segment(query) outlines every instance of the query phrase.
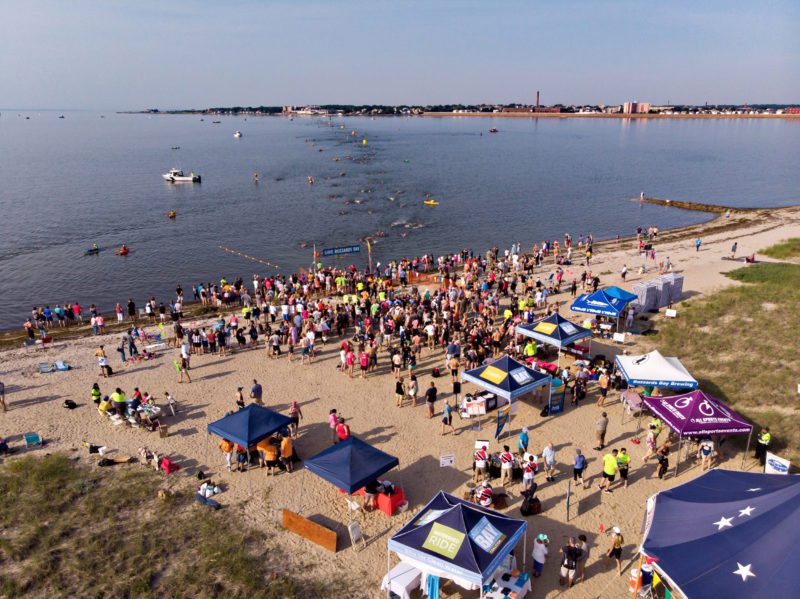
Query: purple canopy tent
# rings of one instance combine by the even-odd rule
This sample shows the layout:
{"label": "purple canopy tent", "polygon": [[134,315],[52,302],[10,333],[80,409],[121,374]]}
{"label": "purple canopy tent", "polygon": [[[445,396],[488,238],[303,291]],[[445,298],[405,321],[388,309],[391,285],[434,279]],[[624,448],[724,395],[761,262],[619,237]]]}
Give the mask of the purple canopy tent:
{"label": "purple canopy tent", "polygon": [[749,434],[745,457],[749,448],[753,426],[743,418],[715,398],[699,390],[695,390],[686,394],[666,397],[642,397],[643,401],[647,408],[657,416],[679,435],[678,459],[676,461],[675,474],[677,474],[682,438],[712,435]]}

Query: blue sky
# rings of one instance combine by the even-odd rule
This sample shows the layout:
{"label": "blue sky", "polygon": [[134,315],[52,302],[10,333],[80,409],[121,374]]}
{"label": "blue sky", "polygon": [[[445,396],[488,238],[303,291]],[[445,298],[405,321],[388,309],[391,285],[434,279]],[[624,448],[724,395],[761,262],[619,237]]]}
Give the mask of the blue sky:
{"label": "blue sky", "polygon": [[0,4],[0,106],[8,108],[49,108],[124,109],[325,103],[428,104],[432,103],[533,102],[539,89],[544,103],[619,103],[630,100],[664,103],[800,103],[800,1],[671,1],[667,2],[538,0],[497,2],[464,0],[390,1],[193,1],[38,0]]}

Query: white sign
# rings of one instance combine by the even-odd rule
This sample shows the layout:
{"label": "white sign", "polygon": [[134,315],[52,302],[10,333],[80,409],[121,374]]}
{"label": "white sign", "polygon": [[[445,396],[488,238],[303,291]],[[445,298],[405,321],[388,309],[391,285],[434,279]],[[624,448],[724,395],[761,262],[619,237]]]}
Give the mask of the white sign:
{"label": "white sign", "polygon": [[447,467],[454,465],[455,454],[448,454],[440,457],[440,467]]}
{"label": "white sign", "polygon": [[788,475],[790,465],[790,461],[782,458],[770,452],[766,452],[765,468],[764,473],[773,474],[779,474]]}
{"label": "white sign", "polygon": [[677,316],[677,311],[674,309],[667,309],[665,312],[665,317],[668,318],[676,318]]}
{"label": "white sign", "polygon": [[624,343],[625,341],[625,333],[616,333],[616,331],[613,335],[613,341],[615,342]]}

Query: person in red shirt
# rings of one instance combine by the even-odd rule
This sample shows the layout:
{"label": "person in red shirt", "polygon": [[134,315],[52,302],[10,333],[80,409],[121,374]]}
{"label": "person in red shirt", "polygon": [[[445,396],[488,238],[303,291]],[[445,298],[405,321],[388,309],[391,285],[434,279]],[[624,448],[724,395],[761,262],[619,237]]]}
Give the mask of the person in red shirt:
{"label": "person in red shirt", "polygon": [[337,421],[336,432],[339,442],[343,441],[350,437],[350,427],[345,423],[345,419],[343,417],[339,417]]}

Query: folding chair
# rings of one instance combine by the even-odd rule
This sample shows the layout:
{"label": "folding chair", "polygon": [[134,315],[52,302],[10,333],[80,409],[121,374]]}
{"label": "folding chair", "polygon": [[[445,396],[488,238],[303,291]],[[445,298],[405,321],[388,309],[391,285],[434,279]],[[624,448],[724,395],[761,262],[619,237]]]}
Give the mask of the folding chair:
{"label": "folding chair", "polygon": [[350,537],[352,546],[355,550],[357,545],[360,541],[362,544],[362,549],[366,547],[366,541],[363,536],[359,523],[355,520],[352,520],[348,525],[348,530]]}
{"label": "folding chair", "polygon": [[51,337],[42,337],[41,340],[43,349],[46,348],[45,346],[54,344],[53,343],[53,338]]}
{"label": "folding chair", "polygon": [[38,364],[39,372],[42,373],[51,373],[54,371],[52,365],[48,363],[40,363]]}
{"label": "folding chair", "polygon": [[57,360],[59,361],[55,361],[54,365],[56,370],[59,371],[66,371],[70,369],[70,366],[67,364],[62,360]]}
{"label": "folding chair", "polygon": [[38,433],[27,433],[22,435],[25,441],[25,447],[36,446],[42,446],[42,441]]}
{"label": "folding chair", "polygon": [[33,339],[28,339],[23,342],[24,344],[24,348],[27,350],[33,347],[35,348],[37,344],[37,340]]}

